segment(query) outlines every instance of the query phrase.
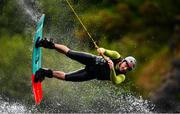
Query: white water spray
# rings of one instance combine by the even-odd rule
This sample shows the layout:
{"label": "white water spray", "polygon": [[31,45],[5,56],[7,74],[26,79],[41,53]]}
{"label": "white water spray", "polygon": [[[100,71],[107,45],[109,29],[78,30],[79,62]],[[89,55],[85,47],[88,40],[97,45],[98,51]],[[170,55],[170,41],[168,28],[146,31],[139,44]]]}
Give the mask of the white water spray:
{"label": "white water spray", "polygon": [[21,104],[17,102],[11,103],[2,99],[1,95],[0,97],[0,113],[12,113],[10,114],[15,113],[25,113],[29,112],[26,108],[26,107]]}
{"label": "white water spray", "polygon": [[26,14],[30,17],[32,21],[37,22],[37,21],[41,15],[40,11],[38,11],[39,8],[37,6],[35,0],[28,1],[22,0],[17,0],[18,4],[23,8]]}

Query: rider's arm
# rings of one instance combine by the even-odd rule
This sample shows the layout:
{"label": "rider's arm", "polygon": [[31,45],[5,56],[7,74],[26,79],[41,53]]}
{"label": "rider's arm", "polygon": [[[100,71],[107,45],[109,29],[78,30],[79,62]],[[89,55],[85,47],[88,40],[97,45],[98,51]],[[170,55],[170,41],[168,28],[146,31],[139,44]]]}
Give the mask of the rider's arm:
{"label": "rider's arm", "polygon": [[106,56],[110,57],[112,59],[117,59],[121,57],[121,56],[117,51],[105,49],[104,48],[100,48],[105,51],[104,52],[103,54]]}
{"label": "rider's arm", "polygon": [[118,84],[122,83],[125,79],[125,75],[123,74],[116,75],[115,69],[114,68],[110,70],[110,78],[113,83],[114,84]]}

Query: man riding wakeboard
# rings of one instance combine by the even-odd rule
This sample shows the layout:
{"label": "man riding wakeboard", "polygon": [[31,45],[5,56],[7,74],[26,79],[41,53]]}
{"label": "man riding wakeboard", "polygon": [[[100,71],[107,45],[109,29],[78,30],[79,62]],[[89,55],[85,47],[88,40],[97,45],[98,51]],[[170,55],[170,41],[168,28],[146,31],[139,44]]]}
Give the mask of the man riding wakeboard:
{"label": "man riding wakeboard", "polygon": [[104,55],[108,57],[108,60],[105,60],[103,57],[94,55],[88,53],[76,51],[70,49],[66,46],[61,44],[57,44],[50,40],[46,39],[41,39],[43,40],[38,40],[36,43],[36,47],[42,47],[50,49],[54,49],[57,51],[78,62],[85,65],[85,67],[84,68],[74,72],[66,73],[62,71],[58,71],[49,69],[41,68],[35,73],[35,77],[34,81],[36,82],[40,81],[40,82],[44,80],[45,77],[51,78],[54,77],[61,80],[77,82],[86,81],[93,79],[104,80],[108,80],[112,81],[113,84],[119,84],[125,80],[125,74],[129,71],[133,70],[135,68],[136,64],[136,60],[134,57],[130,56],[123,58],[122,57],[117,51],[110,50],[102,48],[98,48],[97,51],[100,55]]}

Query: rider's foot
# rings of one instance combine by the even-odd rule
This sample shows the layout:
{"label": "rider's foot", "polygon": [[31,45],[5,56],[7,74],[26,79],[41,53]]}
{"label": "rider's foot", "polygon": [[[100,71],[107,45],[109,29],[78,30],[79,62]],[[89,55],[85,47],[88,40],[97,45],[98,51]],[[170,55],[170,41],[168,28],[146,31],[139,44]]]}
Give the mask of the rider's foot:
{"label": "rider's foot", "polygon": [[41,68],[37,71],[36,71],[35,75],[34,82],[38,82],[38,81],[42,82],[45,78],[45,77],[52,78],[53,76],[52,70],[43,68]]}
{"label": "rider's foot", "polygon": [[52,49],[56,48],[55,47],[55,45],[52,39],[50,39],[50,40],[45,38],[40,40],[40,38],[38,38],[35,45],[37,47],[35,48],[42,47]]}

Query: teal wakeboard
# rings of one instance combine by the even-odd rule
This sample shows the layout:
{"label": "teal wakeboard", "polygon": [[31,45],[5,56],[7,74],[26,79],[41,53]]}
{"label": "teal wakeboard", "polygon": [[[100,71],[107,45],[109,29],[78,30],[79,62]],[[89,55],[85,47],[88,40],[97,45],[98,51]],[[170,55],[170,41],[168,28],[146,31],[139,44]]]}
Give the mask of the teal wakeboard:
{"label": "teal wakeboard", "polygon": [[36,41],[42,39],[43,33],[43,27],[45,18],[45,14],[43,14],[38,22],[37,22],[35,35],[34,38],[33,48],[32,59],[32,87],[34,96],[35,102],[37,105],[40,104],[41,101],[43,96],[42,90],[42,86],[41,82],[34,82],[34,80],[35,74],[37,70],[42,67],[42,49],[41,47],[37,48],[35,47]]}

